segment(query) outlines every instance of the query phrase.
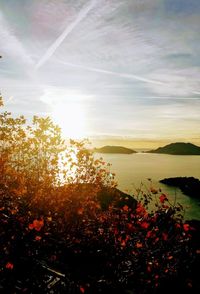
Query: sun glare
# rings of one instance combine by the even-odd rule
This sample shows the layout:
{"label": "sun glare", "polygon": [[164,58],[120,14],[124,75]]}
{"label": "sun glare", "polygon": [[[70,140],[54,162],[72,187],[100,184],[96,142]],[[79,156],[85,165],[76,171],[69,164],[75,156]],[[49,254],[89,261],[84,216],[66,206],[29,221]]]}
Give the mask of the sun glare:
{"label": "sun glare", "polygon": [[83,138],[85,135],[85,118],[84,109],[78,104],[65,104],[61,103],[56,105],[55,104],[52,115],[54,121],[61,127],[63,135],[68,138],[72,138],[77,139]]}
{"label": "sun glare", "polygon": [[51,109],[50,114],[54,122],[60,126],[64,137],[70,139],[68,138],[77,139],[81,139],[87,137],[86,128],[86,109],[84,103],[84,101],[88,99],[88,97],[78,91],[74,91],[60,88],[52,87],[48,87],[45,91],[44,95],[41,97],[41,101],[47,104]]}

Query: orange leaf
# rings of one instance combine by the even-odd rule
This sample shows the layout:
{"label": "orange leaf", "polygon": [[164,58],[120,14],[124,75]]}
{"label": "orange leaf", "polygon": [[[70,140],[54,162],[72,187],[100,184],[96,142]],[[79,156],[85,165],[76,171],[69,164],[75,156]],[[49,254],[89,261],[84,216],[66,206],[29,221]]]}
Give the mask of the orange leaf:
{"label": "orange leaf", "polygon": [[126,245],[126,244],[125,240],[122,240],[121,245],[123,247],[127,246]]}
{"label": "orange leaf", "polygon": [[126,205],[124,205],[123,208],[124,211],[128,212],[129,211],[129,207]]}
{"label": "orange leaf", "polygon": [[35,219],[32,224],[28,224],[30,225],[28,226],[30,230],[35,229],[36,231],[40,231],[41,229],[44,225],[44,221],[43,220],[39,220]]}
{"label": "orange leaf", "polygon": [[43,238],[40,236],[36,236],[35,239],[37,241],[39,241]]}
{"label": "orange leaf", "polygon": [[77,211],[78,216],[79,215],[82,215],[84,211],[84,209],[83,208],[79,208]]}
{"label": "orange leaf", "polygon": [[150,190],[152,194],[157,194],[158,192],[158,190],[152,187],[151,186]]}
{"label": "orange leaf", "polygon": [[139,242],[136,243],[136,248],[142,248],[143,246],[143,244]]}
{"label": "orange leaf", "polygon": [[165,269],[165,273],[166,273],[170,270],[167,269]]}

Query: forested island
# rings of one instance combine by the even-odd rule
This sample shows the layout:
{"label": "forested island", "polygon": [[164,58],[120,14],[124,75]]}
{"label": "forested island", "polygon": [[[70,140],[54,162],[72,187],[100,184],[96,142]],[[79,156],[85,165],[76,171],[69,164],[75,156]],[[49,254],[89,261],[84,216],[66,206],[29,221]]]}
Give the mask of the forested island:
{"label": "forested island", "polygon": [[178,142],[176,143],[172,143],[163,147],[160,147],[154,150],[146,151],[149,153],[158,153],[163,154],[180,155],[200,155],[200,147],[195,145],[191,143]]}
{"label": "forested island", "polygon": [[100,148],[96,148],[95,147],[94,152],[99,153],[121,154],[131,154],[136,153],[136,151],[125,147],[119,146],[104,146]]}

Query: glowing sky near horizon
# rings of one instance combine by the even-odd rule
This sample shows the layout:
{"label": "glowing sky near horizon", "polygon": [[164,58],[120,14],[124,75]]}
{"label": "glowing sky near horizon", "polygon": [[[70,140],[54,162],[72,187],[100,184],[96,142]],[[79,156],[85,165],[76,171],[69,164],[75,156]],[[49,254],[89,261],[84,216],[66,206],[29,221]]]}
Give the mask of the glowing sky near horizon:
{"label": "glowing sky near horizon", "polygon": [[62,126],[64,135],[72,137],[94,137],[123,139],[159,140],[168,139],[175,140],[182,139],[190,141],[200,142],[200,5],[199,0],[51,0],[34,0],[30,1],[22,0],[0,0],[0,53],[3,57],[0,61],[0,89],[8,109],[17,114],[24,114],[29,117],[35,114],[42,115],[50,115]]}

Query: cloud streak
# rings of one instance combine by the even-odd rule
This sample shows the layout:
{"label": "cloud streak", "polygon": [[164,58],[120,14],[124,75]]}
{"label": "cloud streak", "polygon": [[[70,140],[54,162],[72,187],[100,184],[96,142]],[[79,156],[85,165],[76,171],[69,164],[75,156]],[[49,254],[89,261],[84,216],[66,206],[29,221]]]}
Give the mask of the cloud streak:
{"label": "cloud streak", "polygon": [[95,0],[91,0],[89,4],[80,11],[77,17],[74,22],[71,23],[56,40],[48,49],[46,52],[38,62],[35,67],[37,69],[39,69],[54,53],[66,38],[79,24],[88,14],[95,6],[97,3],[97,1]]}
{"label": "cloud streak", "polygon": [[76,68],[83,69],[89,71],[105,74],[115,76],[124,78],[129,79],[131,79],[139,81],[146,83],[156,84],[160,85],[164,85],[163,84],[161,81],[150,79],[145,78],[137,75],[122,73],[117,72],[113,71],[110,71],[102,69],[91,67],[74,64],[67,62],[58,61],[61,63],[68,66]]}

